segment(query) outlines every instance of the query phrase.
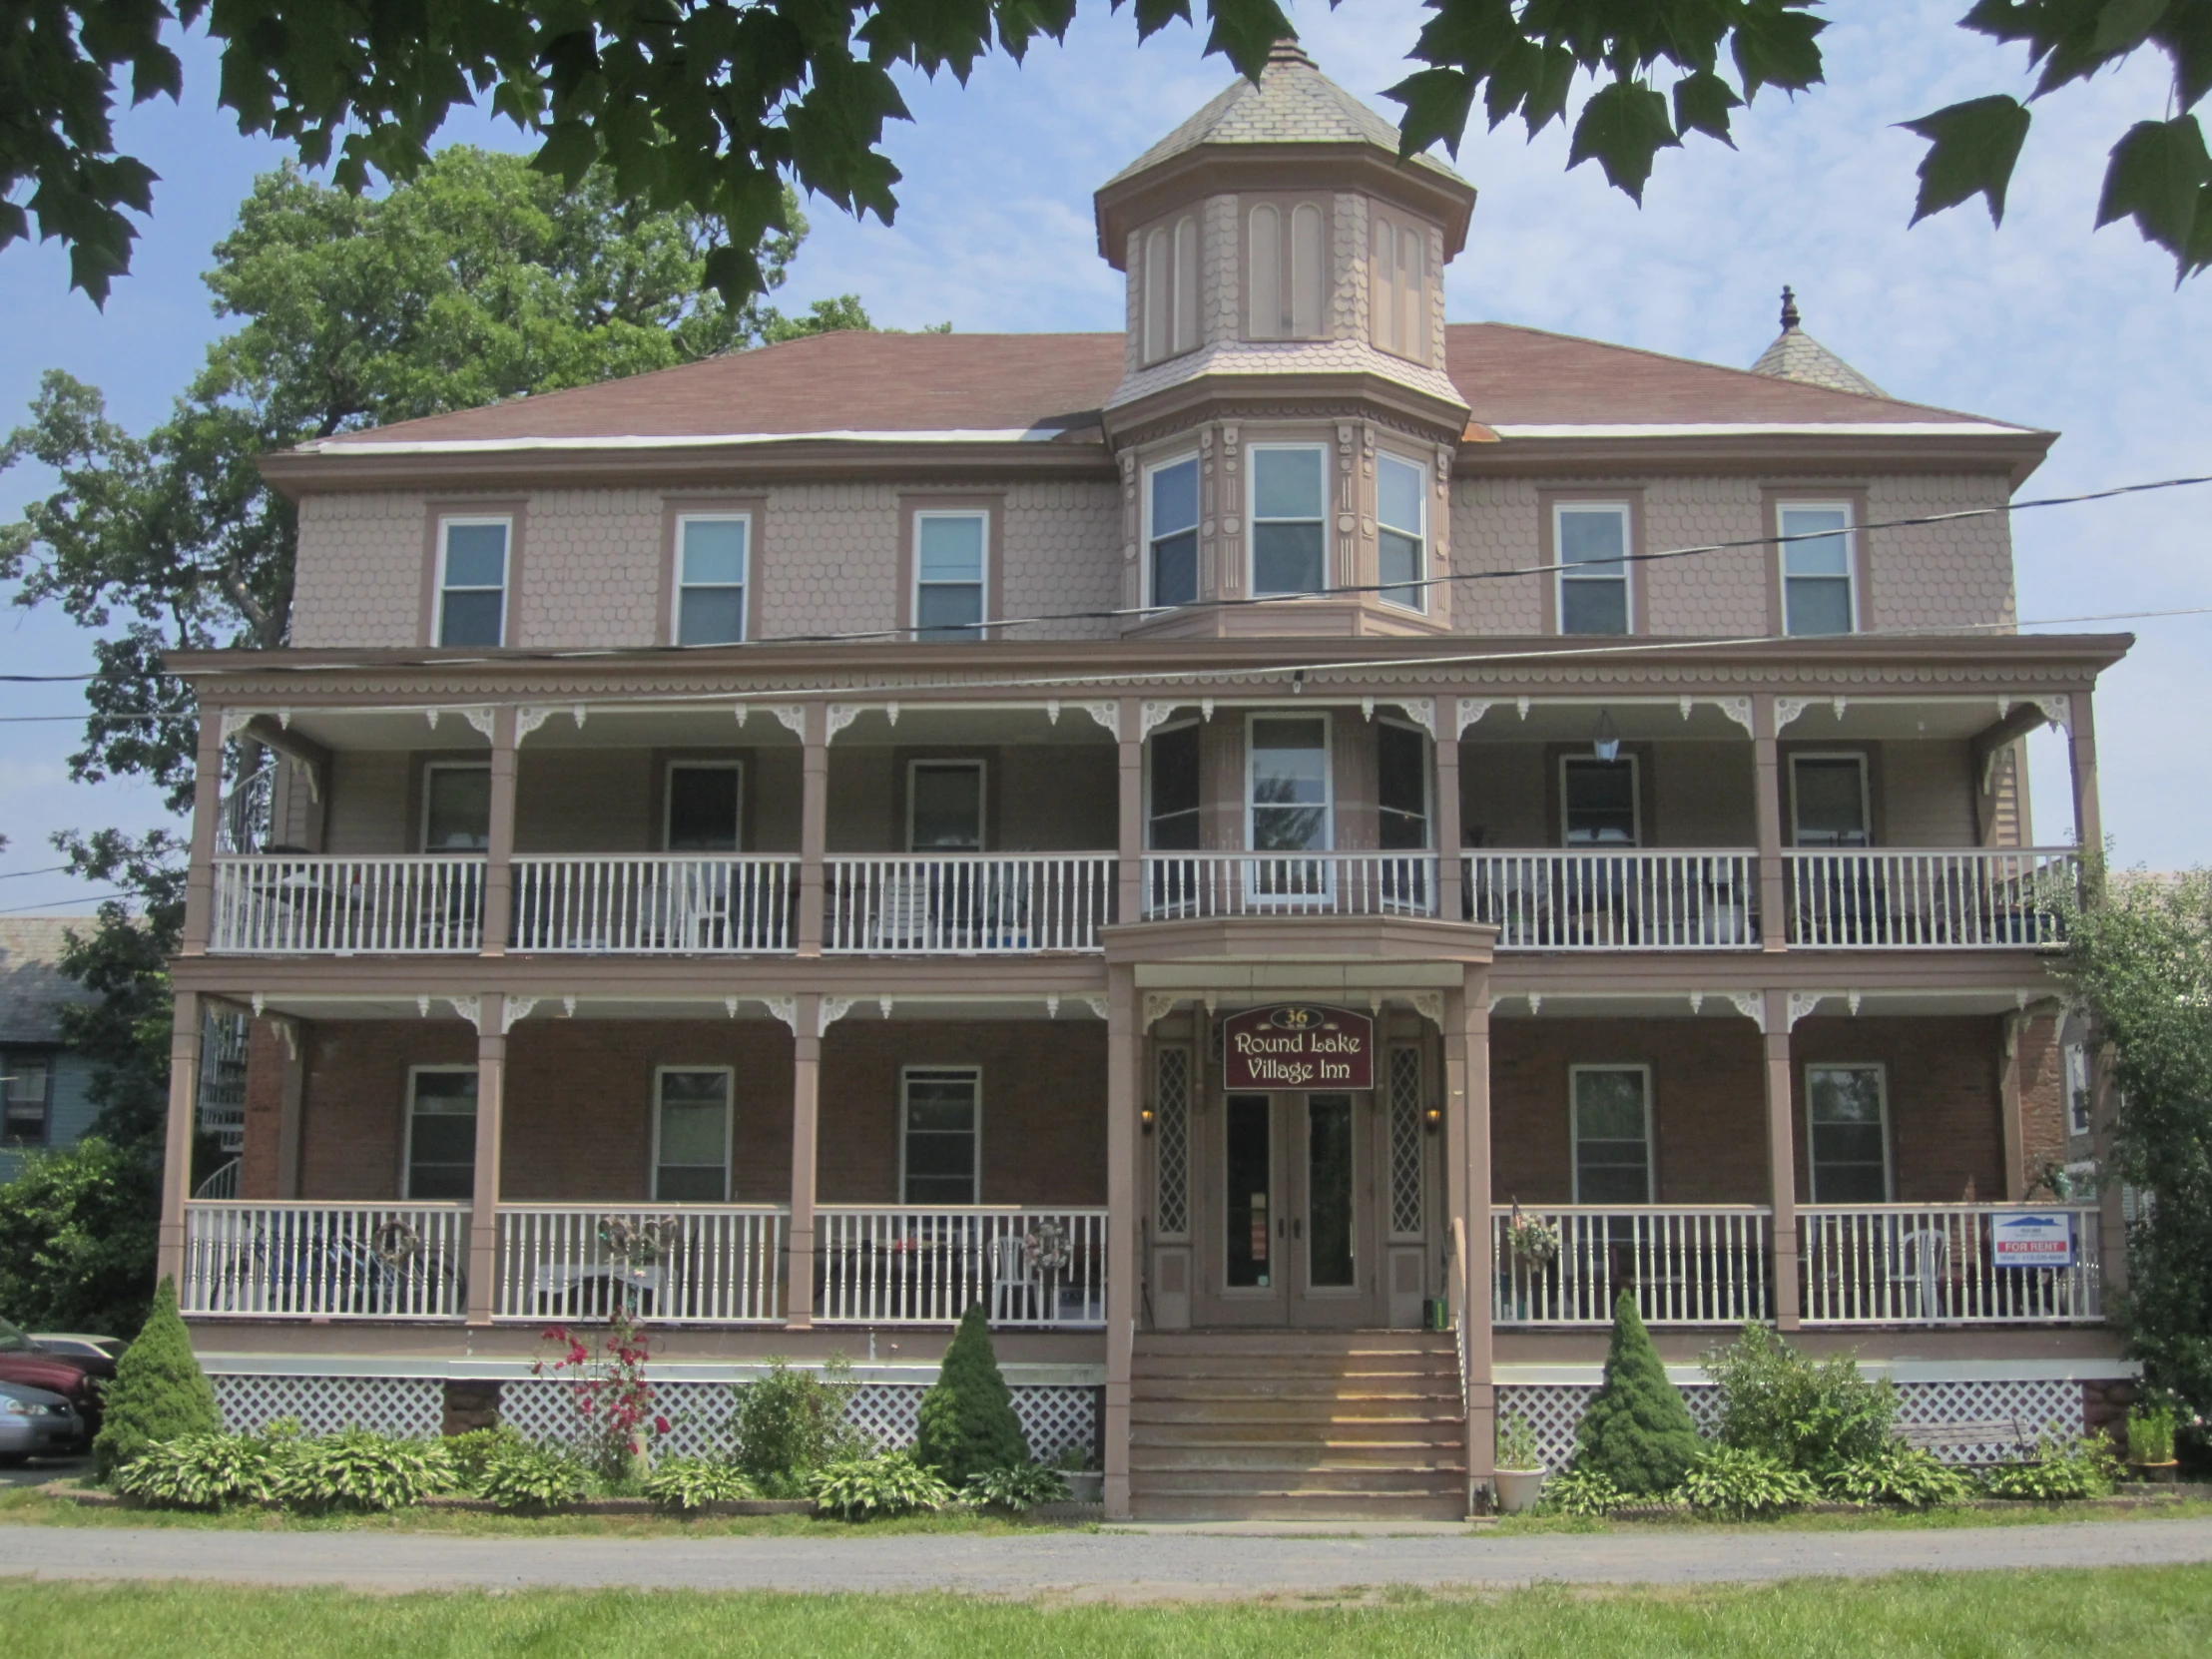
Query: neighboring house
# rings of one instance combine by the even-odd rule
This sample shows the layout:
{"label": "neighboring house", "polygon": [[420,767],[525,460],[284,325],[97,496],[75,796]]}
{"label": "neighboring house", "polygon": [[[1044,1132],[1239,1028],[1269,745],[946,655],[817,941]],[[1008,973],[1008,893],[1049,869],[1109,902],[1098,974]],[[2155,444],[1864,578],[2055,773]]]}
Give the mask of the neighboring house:
{"label": "neighboring house", "polygon": [[[1795,315],[1754,372],[1495,323],[1447,323],[1440,273],[1467,239],[1475,192],[1286,47],[1097,193],[1100,252],[1128,280],[1128,327],[1117,335],[832,335],[307,444],[263,463],[300,515],[292,649],[172,657],[202,699],[201,776],[244,734],[278,758],[231,808],[202,792],[181,957],[173,1147],[185,1147],[203,1011],[255,1014],[235,1200],[189,1202],[173,1167],[162,1248],[228,1409],[428,1428],[493,1411],[541,1432],[567,1407],[529,1369],[543,1325],[637,1302],[674,1398],[784,1357],[861,1361],[861,1415],[896,1438],[962,1308],[983,1302],[1036,1449],[1094,1448],[1113,1513],[1458,1513],[1487,1496],[1494,1416],[1523,1415],[1558,1457],[1600,1369],[1614,1296],[1629,1290],[1680,1375],[1748,1318],[1896,1378],[1910,1417],[2093,1421],[2128,1374],[2100,1310],[2118,1271],[2113,1215],[2014,1202],[2061,1147],[2051,895],[2077,877],[2073,850],[2030,846],[2024,736],[2065,727],[2077,823],[2099,841],[2091,693],[2127,636],[2017,634],[2006,504],[2054,434],[1890,398],[1805,335]],[[2051,1214],[2041,1266],[2014,1266],[2005,1239]]]}
{"label": "neighboring house", "polygon": [[88,1093],[92,1063],[69,1049],[63,1039],[61,1013],[65,1007],[97,1000],[82,985],[66,976],[59,965],[68,930],[89,931],[97,921],[91,916],[0,918],[0,1183],[19,1173],[25,1151],[64,1148],[75,1144],[89,1129],[95,1110]]}

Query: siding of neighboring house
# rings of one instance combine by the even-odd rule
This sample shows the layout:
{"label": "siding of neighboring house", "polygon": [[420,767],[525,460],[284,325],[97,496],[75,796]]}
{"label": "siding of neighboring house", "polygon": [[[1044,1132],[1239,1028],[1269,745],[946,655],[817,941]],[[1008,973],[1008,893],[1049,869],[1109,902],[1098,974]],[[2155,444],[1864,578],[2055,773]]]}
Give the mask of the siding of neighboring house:
{"label": "siding of neighboring house", "polygon": [[26,1153],[74,1146],[89,1129],[97,1110],[90,1097],[92,1062],[68,1051],[62,1042],[60,1011],[70,1004],[91,1001],[91,994],[61,972],[59,961],[67,931],[91,926],[92,917],[0,918],[0,1054],[12,1061],[19,1055],[44,1061],[51,1071],[44,1137],[35,1143],[0,1145],[0,1183],[20,1172]]}

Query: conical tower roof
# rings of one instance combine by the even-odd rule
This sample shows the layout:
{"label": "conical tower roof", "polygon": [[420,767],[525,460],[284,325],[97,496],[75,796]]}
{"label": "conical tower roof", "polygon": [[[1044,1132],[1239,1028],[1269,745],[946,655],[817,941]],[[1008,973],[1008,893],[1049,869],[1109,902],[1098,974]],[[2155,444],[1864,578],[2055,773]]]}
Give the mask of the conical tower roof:
{"label": "conical tower roof", "polygon": [[1782,332],[1752,365],[1752,372],[1849,393],[1886,398],[1889,394],[1804,331],[1792,288],[1783,289]]}

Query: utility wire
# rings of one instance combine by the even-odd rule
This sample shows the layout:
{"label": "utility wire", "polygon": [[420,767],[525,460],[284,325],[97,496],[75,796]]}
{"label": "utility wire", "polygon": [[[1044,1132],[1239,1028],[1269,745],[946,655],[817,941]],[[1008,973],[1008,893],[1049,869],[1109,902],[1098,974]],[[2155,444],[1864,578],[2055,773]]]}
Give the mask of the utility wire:
{"label": "utility wire", "polygon": [[139,895],[121,890],[89,896],[81,895],[32,904],[0,908],[0,915],[21,913],[79,903],[100,902],[120,898],[131,898]]}

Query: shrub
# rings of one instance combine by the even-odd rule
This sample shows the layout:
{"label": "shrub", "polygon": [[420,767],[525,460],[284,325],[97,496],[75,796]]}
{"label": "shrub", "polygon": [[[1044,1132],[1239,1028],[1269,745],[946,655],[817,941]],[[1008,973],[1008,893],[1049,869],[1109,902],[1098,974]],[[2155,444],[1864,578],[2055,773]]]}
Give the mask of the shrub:
{"label": "shrub", "polygon": [[155,1445],[190,1436],[221,1433],[224,1427],[211,1384],[199,1368],[186,1327],[179,1316],[174,1280],[164,1277],[156,1292],[153,1310],[120,1361],[105,1397],[103,1425],[94,1443],[96,1477],[102,1480]]}
{"label": "shrub", "polygon": [[1598,1470],[1575,1465],[1546,1481],[1540,1504],[1544,1510],[1570,1515],[1603,1517],[1622,1504],[1626,1498],[1609,1476]]}
{"label": "shrub", "polygon": [[219,1432],[191,1434],[151,1446],[117,1470],[111,1482],[116,1490],[155,1507],[200,1510],[218,1509],[232,1503],[266,1500],[274,1471],[272,1443],[260,1437]]}
{"label": "shrub", "polygon": [[1817,1500],[1820,1492],[1808,1475],[1766,1452],[1727,1445],[1709,1446],[1692,1465],[1682,1482],[1682,1495],[1696,1511],[1733,1518],[1748,1518],[1785,1511]]}
{"label": "shrub", "polygon": [[456,1489],[480,1496],[480,1483],[490,1460],[505,1448],[529,1445],[528,1441],[512,1424],[498,1423],[447,1437],[443,1443],[455,1469]]}
{"label": "shrub", "polygon": [[586,1493],[588,1478],[586,1469],[577,1459],[561,1450],[538,1446],[518,1436],[513,1442],[499,1444],[487,1455],[475,1485],[476,1494],[502,1510],[543,1511],[575,1501]]}
{"label": "shrub", "polygon": [[1972,1483],[1961,1471],[1939,1460],[1927,1449],[1892,1440],[1876,1453],[1837,1465],[1822,1483],[1830,1496],[1854,1504],[1892,1503],[1921,1508],[1964,1502],[1973,1495]]}
{"label": "shrub", "polygon": [[1576,1469],[1604,1473],[1624,1495],[1662,1494],[1678,1486],[1701,1450],[1701,1441],[1680,1393],[1670,1382],[1637,1311],[1633,1295],[1625,1290],[1619,1297],[1602,1386],[1578,1423]]}
{"label": "shrub", "polygon": [[914,1459],[954,1486],[961,1485],[975,1472],[1028,1462],[1030,1452],[997,1364],[981,1304],[969,1307],[944,1357],[938,1382],[926,1391],[920,1403]]}
{"label": "shrub", "polygon": [[1494,1467],[1514,1471],[1534,1470],[1542,1466],[1541,1451],[1525,1419],[1518,1415],[1509,1415],[1499,1419],[1496,1427],[1494,1445]]}
{"label": "shrub", "polygon": [[2000,1465],[1983,1473],[1982,1489],[1992,1497],[2034,1501],[2069,1501],[2109,1495],[2118,1472],[2109,1444],[2101,1434],[2071,1438],[2048,1432],[2039,1438],[2033,1456],[2023,1461]]}
{"label": "shrub", "polygon": [[695,1511],[711,1503],[749,1499],[758,1495],[753,1483],[733,1463],[696,1457],[682,1457],[665,1460],[643,1482],[643,1494],[660,1507],[684,1512]]}
{"label": "shrub", "polygon": [[1722,1405],[1719,1439],[1728,1446],[1759,1452],[1821,1480],[1845,1465],[1878,1457],[1890,1442],[1897,1409],[1896,1389],[1887,1382],[1864,1379],[1851,1355],[1813,1362],[1763,1324],[1748,1324],[1735,1344],[1707,1355],[1703,1367],[1717,1385]]}
{"label": "shrub", "polygon": [[919,1509],[939,1509],[954,1501],[954,1491],[938,1475],[903,1451],[888,1451],[866,1458],[834,1463],[815,1472],[808,1483],[819,1505],[849,1520],[901,1515]]}
{"label": "shrub", "polygon": [[990,1506],[1020,1512],[1044,1503],[1066,1501],[1069,1496],[1069,1485],[1058,1468],[1048,1465],[1025,1462],[975,1472],[969,1478],[962,1494],[967,1501],[978,1506]]}
{"label": "shrub", "polygon": [[389,1437],[356,1426],[321,1437],[291,1441],[276,1460],[271,1483],[272,1496],[288,1507],[373,1512],[411,1506],[433,1492],[450,1489],[457,1475],[453,1462],[441,1442]]}
{"label": "shrub", "polygon": [[821,1467],[865,1456],[869,1442],[845,1420],[852,1388],[847,1362],[833,1355],[819,1375],[791,1370],[783,1360],[771,1359],[767,1377],[739,1388],[731,1428],[735,1444],[734,1463],[762,1493],[779,1498],[804,1495],[808,1476]]}
{"label": "shrub", "polygon": [[532,1364],[533,1376],[570,1374],[571,1393],[579,1415],[580,1438],[600,1473],[611,1480],[641,1481],[650,1470],[652,1437],[668,1434],[671,1424],[657,1406],[654,1387],[645,1376],[650,1355],[648,1338],[637,1329],[626,1306],[616,1306],[598,1354],[564,1326],[549,1327],[542,1333],[553,1354]]}
{"label": "shrub", "polygon": [[2169,1404],[2150,1407],[2138,1407],[2130,1411],[2126,1426],[2128,1457],[2132,1463],[2152,1465],[2175,1461],[2176,1413]]}

